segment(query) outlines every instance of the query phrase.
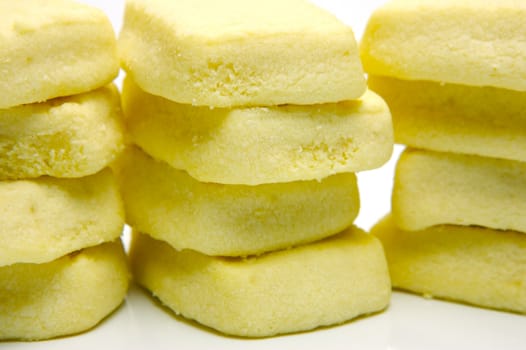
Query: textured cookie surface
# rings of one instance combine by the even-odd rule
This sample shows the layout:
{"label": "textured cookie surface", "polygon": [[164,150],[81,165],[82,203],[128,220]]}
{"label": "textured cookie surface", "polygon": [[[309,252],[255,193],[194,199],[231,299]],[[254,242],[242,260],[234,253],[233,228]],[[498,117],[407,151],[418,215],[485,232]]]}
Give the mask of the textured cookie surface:
{"label": "textured cookie surface", "polygon": [[272,0],[259,2],[238,0],[215,1],[211,0],[184,0],[180,1],[158,0],[127,0],[123,27],[119,39],[119,52],[125,69],[145,91],[182,103],[220,107],[247,105],[307,104],[333,102],[358,98],[366,88],[357,46],[352,31],[333,16],[304,0]]}
{"label": "textured cookie surface", "polygon": [[526,93],[503,89],[487,87],[476,87],[420,81],[410,81],[369,75],[369,87],[385,99],[392,114],[395,137],[395,142],[418,148],[447,152],[471,154],[490,157],[526,161]]}
{"label": "textured cookie surface", "polygon": [[51,338],[85,331],[96,325],[122,303],[127,292],[129,275],[125,256],[122,244],[118,241],[82,250],[44,264],[18,264],[0,267],[0,334],[1,340],[10,339],[35,340]]}
{"label": "textured cookie surface", "polygon": [[156,158],[165,161],[176,168],[185,170],[193,177],[201,181],[231,184],[256,184],[321,179],[327,176],[344,172],[354,172],[379,167],[389,159],[393,148],[393,134],[390,114],[387,106],[381,98],[371,92],[367,93],[358,100],[339,103],[307,106],[291,106],[238,108],[228,109],[200,107],[176,103],[142,92],[130,79],[126,79],[123,92],[123,106],[127,126],[133,141]]}
{"label": "textured cookie surface", "polygon": [[40,263],[47,262],[82,248],[113,240],[120,236],[124,223],[123,208],[115,180],[111,171],[107,169],[92,176],[76,179],[60,179],[45,177],[32,180],[0,181],[0,211],[2,218],[0,229],[0,266],[18,263]]}
{"label": "textured cookie surface", "polygon": [[25,105],[6,109],[0,109],[0,180],[37,177],[43,175],[49,175],[55,177],[80,177],[96,173],[110,164],[124,147],[122,117],[119,94],[115,86],[109,85],[94,91],[69,97],[58,98],[41,103]]}
{"label": "textured cookie surface", "polygon": [[335,175],[319,182],[315,180],[253,186],[239,185],[226,185],[198,182],[183,171],[172,168],[166,164],[154,160],[136,148],[131,148],[120,163],[119,180],[126,211],[127,223],[139,231],[147,233],[153,237],[167,242],[177,249],[189,248],[209,255],[240,256],[262,253],[266,251],[285,248],[319,239],[339,232],[352,224],[359,211],[359,197],[355,174],[351,173]]}
{"label": "textured cookie surface", "polygon": [[501,231],[478,227],[470,227],[451,225],[436,226],[422,231],[410,232],[397,228],[394,220],[389,216],[377,224],[371,232],[381,240],[385,250],[393,286],[429,296],[454,300],[490,308],[500,309],[522,313],[526,313],[526,235],[512,231]]}
{"label": "textured cookie surface", "polygon": [[418,150],[405,150],[397,164],[393,189],[392,204],[393,215],[399,227],[408,230],[417,230],[440,224],[475,225],[499,229],[526,232],[526,218],[523,214],[526,210],[526,163],[522,162],[474,156]]}
{"label": "textured cookie surface", "polygon": [[526,59],[526,34],[523,28],[523,22],[526,15],[526,2],[515,0],[466,0],[462,1],[450,0],[441,1],[427,0],[395,0],[389,2],[372,14],[364,34],[360,47],[361,56],[365,71],[370,74],[389,76],[401,79],[435,81],[477,86],[490,86],[522,91],[526,91],[526,67],[523,63]]}
{"label": "textured cookie surface", "polygon": [[381,245],[375,238],[352,227],[343,233],[321,241],[296,248],[245,259],[211,257],[188,250],[178,252],[163,242],[154,240],[146,235],[135,234],[132,241],[131,255],[133,272],[137,281],[148,289],[165,304],[179,314],[227,334],[252,337],[261,337],[312,329],[321,326],[341,323],[357,316],[382,310],[388,305],[391,288],[385,259]]}
{"label": "textured cookie surface", "polygon": [[107,84],[117,76],[119,68],[119,62],[117,54],[115,33],[109,20],[102,11],[70,0],[50,0],[45,2],[37,0],[0,1],[0,11],[2,18],[0,25],[0,89],[0,108],[6,108],[18,105],[43,101],[51,98],[76,94],[92,90]]}

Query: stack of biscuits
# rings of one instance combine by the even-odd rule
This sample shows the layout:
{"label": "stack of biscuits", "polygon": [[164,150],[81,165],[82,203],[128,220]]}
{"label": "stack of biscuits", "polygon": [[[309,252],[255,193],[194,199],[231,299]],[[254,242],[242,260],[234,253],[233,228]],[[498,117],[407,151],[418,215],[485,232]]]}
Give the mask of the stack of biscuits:
{"label": "stack of biscuits", "polygon": [[37,340],[81,332],[94,326],[114,310],[124,299],[129,281],[125,255],[119,238],[124,224],[123,206],[112,171],[107,168],[123,148],[123,130],[118,91],[110,83],[119,71],[115,35],[108,19],[98,10],[67,0],[21,0],[0,2],[2,17],[0,24],[0,324],[0,340],[9,339]]}
{"label": "stack of biscuits", "polygon": [[367,89],[352,31],[331,15],[303,0],[252,2],[237,0],[214,1],[210,0],[128,0],[119,45],[121,60],[127,75],[123,88],[123,105],[127,129],[134,146],[127,150],[119,163],[118,177],[125,204],[127,221],[133,229],[130,257],[134,278],[176,313],[227,334],[251,337],[260,337],[305,330],[346,321],[360,315],[380,311],[389,304],[390,286],[385,258],[377,239],[352,226],[360,207],[355,172],[378,167],[389,159],[393,145],[390,114],[383,100]]}
{"label": "stack of biscuits", "polygon": [[526,52],[524,26],[526,3],[512,0],[497,1],[455,0],[440,1],[394,0],[376,11],[370,19],[361,46],[362,63],[369,76],[369,86],[386,99],[393,115],[396,142],[408,145],[397,164],[392,201],[392,213],[374,228],[373,232],[384,244],[394,286],[426,295],[449,299],[490,308],[526,313],[526,200],[526,65]]}

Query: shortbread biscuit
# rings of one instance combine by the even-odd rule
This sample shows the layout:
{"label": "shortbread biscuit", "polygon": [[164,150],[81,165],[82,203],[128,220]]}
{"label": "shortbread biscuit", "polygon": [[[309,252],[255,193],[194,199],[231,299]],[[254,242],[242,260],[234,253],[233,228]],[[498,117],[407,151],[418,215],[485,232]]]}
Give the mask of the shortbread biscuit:
{"label": "shortbread biscuit", "polygon": [[267,184],[255,186],[202,183],[190,177],[186,172],[172,168],[166,164],[154,160],[135,147],[128,151],[120,164],[118,174],[128,224],[141,232],[145,232],[157,239],[166,241],[176,249],[192,249],[209,255],[244,256],[288,247],[320,239],[339,232],[352,224],[359,211],[359,195],[355,175],[351,173],[335,175],[320,181],[305,181],[277,184]]}
{"label": "shortbread biscuit", "polygon": [[523,24],[526,13],[526,2],[514,0],[465,0],[461,1],[453,0],[436,1],[432,0],[397,0],[389,2],[374,12],[370,18],[360,46],[361,57],[366,73],[411,80],[426,80],[476,86],[490,86],[526,92],[526,65],[522,64],[526,59],[526,34],[523,29]]}
{"label": "shortbread biscuit", "polygon": [[57,337],[85,331],[93,327],[106,317],[122,303],[127,292],[129,276],[126,259],[122,245],[119,241],[82,250],[44,264],[18,264],[0,267],[0,333],[0,339],[37,340]]}
{"label": "shortbread biscuit", "polygon": [[61,179],[46,177],[30,180],[0,181],[0,211],[1,215],[0,236],[0,266],[18,263],[44,263],[76,250],[116,239],[121,234],[124,224],[124,216],[122,202],[111,170],[106,169],[92,176],[76,179]]}
{"label": "shortbread biscuit", "polygon": [[204,182],[256,185],[266,183],[319,179],[342,172],[354,172],[380,167],[390,158],[393,148],[393,135],[391,117],[387,106],[381,98],[371,92],[367,93],[358,100],[339,103],[307,106],[280,106],[225,109],[193,106],[175,103],[143,92],[129,78],[124,82],[123,95],[123,105],[126,122],[132,140],[156,158],[165,161],[175,168],[186,170],[192,177]]}
{"label": "shortbread biscuit", "polygon": [[526,161],[526,93],[490,87],[477,87],[421,81],[410,81],[369,75],[369,87],[385,99],[392,114],[395,137],[395,142],[418,148],[438,151],[471,154],[490,157]]}
{"label": "shortbread biscuit", "polygon": [[132,270],[138,283],[147,288],[165,304],[177,313],[224,333],[246,337],[261,337],[313,329],[321,326],[341,323],[358,316],[380,311],[388,305],[391,288],[384,253],[377,239],[355,228],[351,228],[345,232],[315,243],[263,255],[258,257],[236,258],[211,257],[189,250],[178,252],[165,243],[140,234],[135,234],[132,240],[131,254]]}
{"label": "shortbread biscuit", "polygon": [[69,97],[58,98],[37,104],[31,104],[0,110],[0,180],[38,177],[42,175],[48,175],[56,177],[80,177],[94,174],[109,165],[124,148],[122,117],[119,94],[115,86],[109,85],[94,91]]}
{"label": "shortbread biscuit", "polygon": [[372,233],[380,239],[384,247],[389,267],[393,287],[411,291],[429,297],[444,298],[490,308],[526,313],[526,235],[512,231],[501,231],[479,227],[470,227],[451,225],[436,226],[422,231],[410,232],[397,228],[394,220],[389,215],[372,228]]}
{"label": "shortbread biscuit", "polygon": [[441,224],[476,225],[496,229],[526,232],[526,200],[526,163],[522,162],[474,156],[409,149],[402,154],[397,164],[392,199],[392,211],[398,226],[405,230],[418,230]]}
{"label": "shortbread biscuit", "polygon": [[115,34],[110,21],[101,10],[70,0],[19,0],[0,2],[0,12],[3,16],[0,25],[0,108],[6,108],[18,105],[39,102],[56,97],[77,94],[95,89],[112,81],[118,74],[119,64]]}
{"label": "shortbread biscuit", "polygon": [[271,0],[256,2],[249,2],[241,0],[183,0],[179,1],[159,0],[127,0],[123,26],[119,39],[120,58],[125,69],[144,91],[181,103],[222,107],[249,105],[308,104],[334,102],[358,98],[364,93],[366,86],[357,47],[352,30],[328,13],[305,0]]}

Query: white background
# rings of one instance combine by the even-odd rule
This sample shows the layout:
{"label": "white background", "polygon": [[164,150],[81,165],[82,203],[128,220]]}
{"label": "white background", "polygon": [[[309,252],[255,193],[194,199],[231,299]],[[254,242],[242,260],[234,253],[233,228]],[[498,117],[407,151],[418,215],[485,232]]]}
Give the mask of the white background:
{"label": "white background", "polygon": [[[342,325],[299,334],[256,340],[250,340],[226,337],[176,316],[161,306],[142,289],[132,286],[125,304],[92,331],[79,335],[55,340],[32,343],[0,343],[0,349],[109,349],[215,349],[318,349],[322,348],[339,349],[486,349],[526,349],[526,317],[512,314],[441,301],[430,300],[406,293],[394,292],[390,307],[385,312],[369,317],[358,319]],[[359,174],[359,180],[362,208],[356,224],[368,230],[375,222],[389,211],[394,166],[401,148],[397,146],[390,162],[381,168]],[[367,20],[373,10],[386,0],[355,1],[349,0],[315,0],[317,4],[329,10],[353,28],[357,39],[361,38]],[[103,9],[111,19],[117,33],[122,23],[123,1],[85,0],[85,2]]]}

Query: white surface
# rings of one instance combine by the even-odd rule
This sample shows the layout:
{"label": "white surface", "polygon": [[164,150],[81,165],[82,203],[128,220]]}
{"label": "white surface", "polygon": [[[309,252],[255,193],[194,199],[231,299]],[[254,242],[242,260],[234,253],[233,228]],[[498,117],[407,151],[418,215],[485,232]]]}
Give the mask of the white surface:
{"label": "white surface", "polygon": [[[30,343],[0,343],[0,349],[51,349],[55,350],[76,349],[125,349],[129,350],[148,349],[248,349],[318,349],[322,348],[339,349],[466,349],[526,349],[526,317],[518,315],[472,307],[458,304],[426,299],[413,295],[395,292],[389,310],[376,315],[355,320],[340,326],[305,333],[258,340],[249,340],[225,337],[174,315],[162,307],[144,291],[136,287],[132,287],[125,304],[100,325],[91,331],[80,335],[49,341]],[[396,147],[392,160],[382,168],[359,174],[362,208],[356,223],[367,230],[381,217],[389,211],[393,169],[401,147]],[[359,2],[343,0],[318,0],[314,2],[330,10],[352,27],[359,39],[371,10],[386,1],[380,0]],[[123,1],[84,0],[105,10],[118,31],[122,18]]]}

